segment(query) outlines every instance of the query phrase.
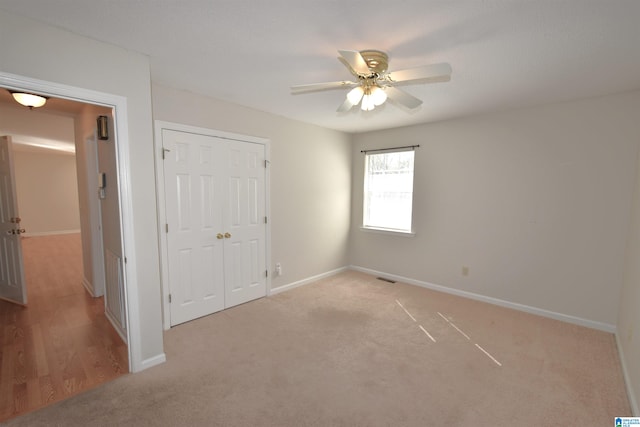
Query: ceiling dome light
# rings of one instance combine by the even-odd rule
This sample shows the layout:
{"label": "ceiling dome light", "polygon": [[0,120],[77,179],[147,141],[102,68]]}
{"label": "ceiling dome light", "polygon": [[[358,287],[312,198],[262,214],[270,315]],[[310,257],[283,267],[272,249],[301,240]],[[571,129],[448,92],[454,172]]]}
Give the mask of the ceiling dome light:
{"label": "ceiling dome light", "polygon": [[356,105],[359,103],[363,96],[364,92],[363,88],[360,86],[358,86],[353,89],[347,94],[347,98],[351,104]]}
{"label": "ceiling dome light", "polygon": [[381,88],[379,86],[375,86],[372,90],[371,93],[371,97],[375,106],[379,106],[383,104],[387,99],[387,95],[385,91]]}
{"label": "ceiling dome light", "polygon": [[15,100],[22,105],[30,108],[31,109],[43,106],[46,102],[48,98],[43,96],[22,92],[10,92]]}

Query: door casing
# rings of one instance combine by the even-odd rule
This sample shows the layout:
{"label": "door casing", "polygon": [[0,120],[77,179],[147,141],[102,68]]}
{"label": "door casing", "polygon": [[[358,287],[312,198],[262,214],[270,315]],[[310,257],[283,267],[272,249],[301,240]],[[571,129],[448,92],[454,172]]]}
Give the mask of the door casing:
{"label": "door casing", "polygon": [[127,342],[130,372],[137,372],[164,362],[166,358],[164,353],[149,360],[143,360],[140,335],[140,314],[137,309],[139,305],[135,246],[133,224],[132,192],[130,175],[131,171],[129,159],[129,137],[127,111],[127,98],[120,96],[62,84],[35,79],[8,73],[0,72],[0,86],[9,89],[35,92],[48,96],[66,99],[108,107],[113,109],[114,119],[118,125],[114,128],[118,167],[118,191],[120,202],[120,218],[122,241],[122,254],[127,258],[127,262],[123,277],[127,328]]}

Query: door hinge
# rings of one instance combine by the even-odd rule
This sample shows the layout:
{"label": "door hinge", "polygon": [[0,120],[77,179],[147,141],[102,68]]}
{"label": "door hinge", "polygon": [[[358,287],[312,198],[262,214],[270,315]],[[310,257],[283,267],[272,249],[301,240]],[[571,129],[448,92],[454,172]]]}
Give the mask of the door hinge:
{"label": "door hinge", "polygon": [[168,223],[165,224],[165,230],[167,234],[169,231]]}
{"label": "door hinge", "polygon": [[172,301],[172,297],[170,293],[168,296],[169,303],[173,302]]}
{"label": "door hinge", "polygon": [[171,150],[164,148],[162,148],[162,159],[164,160],[166,157],[166,153],[171,151]]}
{"label": "door hinge", "polygon": [[124,257],[124,262],[126,265],[127,261],[127,257]]}
{"label": "door hinge", "polygon": [[267,220],[268,222],[266,215],[264,218],[264,223],[267,224]]}
{"label": "door hinge", "polygon": [[268,270],[265,270],[265,277],[268,277]]}
{"label": "door hinge", "polygon": [[264,167],[267,168],[269,161],[265,159],[264,162]]}

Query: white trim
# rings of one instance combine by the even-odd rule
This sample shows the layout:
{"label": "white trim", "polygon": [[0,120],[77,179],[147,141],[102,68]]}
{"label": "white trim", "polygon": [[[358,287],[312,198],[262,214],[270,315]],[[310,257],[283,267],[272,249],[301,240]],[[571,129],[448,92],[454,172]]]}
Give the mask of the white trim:
{"label": "white trim", "polygon": [[[154,140],[157,201],[159,246],[160,258],[160,278],[162,293],[162,313],[164,330],[169,330],[171,327],[170,310],[168,310],[169,298],[168,272],[167,235],[165,231],[166,217],[165,186],[163,161],[162,130],[169,130],[234,140],[238,141],[255,143],[264,145],[266,165],[270,165],[270,140],[265,138],[238,134],[206,128],[158,120],[154,120]],[[270,202],[270,167],[265,167],[265,214],[267,218],[265,241],[265,266],[269,271],[271,263],[271,229]],[[266,279],[266,296],[271,295],[271,275],[269,273]]]}
{"label": "white trim", "polygon": [[147,359],[142,360],[140,363],[141,369],[139,370],[144,370],[163,363],[166,361],[166,356],[164,352],[160,354]]}
{"label": "white trim", "polygon": [[335,275],[350,269],[350,267],[346,266],[340,268],[323,273],[313,276],[285,285],[280,286],[276,288],[272,289],[270,295],[274,295],[299,287],[305,285],[310,284],[321,279]]}
{"label": "white trim", "polygon": [[[265,238],[265,263],[268,272],[271,268],[272,263],[271,244],[271,224],[272,222],[270,197],[271,191],[271,183],[270,172],[271,168],[270,145],[271,147],[270,140],[266,140],[265,151],[265,215],[267,219]],[[272,282],[273,271],[267,274],[266,283],[266,296],[270,296],[272,292],[271,288]]]}
{"label": "white trim", "polygon": [[0,86],[12,89],[34,91],[44,95],[109,107],[113,108],[115,128],[115,143],[119,186],[120,217],[122,240],[122,253],[127,261],[124,267],[125,307],[127,328],[127,341],[129,356],[129,368],[131,372],[137,372],[143,369],[140,326],[137,275],[133,221],[132,196],[130,177],[129,150],[129,136],[126,97],[100,92],[82,88],[5,73],[0,71]]}
{"label": "white trim", "polygon": [[83,287],[84,287],[91,297],[96,297],[94,293],[93,287],[90,281],[85,277],[83,277],[82,282]]}
{"label": "white trim", "polygon": [[82,231],[79,229],[75,230],[60,230],[52,231],[36,232],[32,232],[34,233],[27,232],[22,235],[24,237],[37,237],[42,236],[59,235],[74,234],[78,234]]}
{"label": "white trim", "polygon": [[[234,140],[245,142],[250,142],[262,144],[269,144],[269,139],[265,138],[240,134],[217,130],[213,129],[182,124],[178,123],[159,120],[154,120],[154,128],[156,132],[155,136],[161,136],[161,131],[165,129],[174,131],[190,133]],[[160,160],[161,158],[161,146],[160,148]]]}
{"label": "white trim", "polygon": [[621,344],[621,339],[616,331],[615,338],[618,351],[624,379],[626,387],[627,395],[632,412],[632,416],[636,417],[640,416],[640,412],[639,410],[635,392],[633,388],[632,382],[630,376],[629,376],[625,358],[623,348]]}
{"label": "white trim", "polygon": [[161,305],[162,310],[163,330],[169,330],[171,326],[170,317],[170,310],[168,309],[169,299],[169,292],[168,281],[169,273],[168,269],[167,238],[167,232],[163,229],[167,223],[166,214],[165,189],[163,158],[162,131],[168,125],[155,119],[154,124],[154,150],[155,154],[154,158],[155,166],[156,188],[156,198],[157,204],[156,209],[158,217],[158,229],[159,243],[160,265]]}
{"label": "white trim", "polygon": [[404,237],[415,237],[416,233],[413,231],[405,231],[389,229],[363,226],[360,226],[360,230],[365,232],[372,233],[380,234],[393,235]]}
{"label": "white trim", "polygon": [[126,332],[126,331],[123,332],[119,326],[119,321],[116,320],[111,314],[109,310],[105,309],[104,312],[105,316],[110,323],[111,323],[112,327],[118,334],[125,343],[127,339]]}
{"label": "white trim", "polygon": [[430,289],[483,302],[537,315],[599,330],[611,333],[615,333],[616,329],[615,325],[594,321],[556,312],[486,296],[443,286],[413,279],[401,276],[352,265],[350,269],[366,273],[377,276],[383,276],[397,281]]}

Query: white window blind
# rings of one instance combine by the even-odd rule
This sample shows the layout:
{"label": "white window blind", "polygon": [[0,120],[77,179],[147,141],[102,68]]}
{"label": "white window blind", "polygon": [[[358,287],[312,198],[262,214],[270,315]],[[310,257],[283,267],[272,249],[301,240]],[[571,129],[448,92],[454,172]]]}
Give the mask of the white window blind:
{"label": "white window blind", "polygon": [[365,152],[364,200],[363,211],[363,227],[368,228],[404,232],[412,232],[412,214],[414,167],[414,157],[415,151],[406,149],[394,151]]}

